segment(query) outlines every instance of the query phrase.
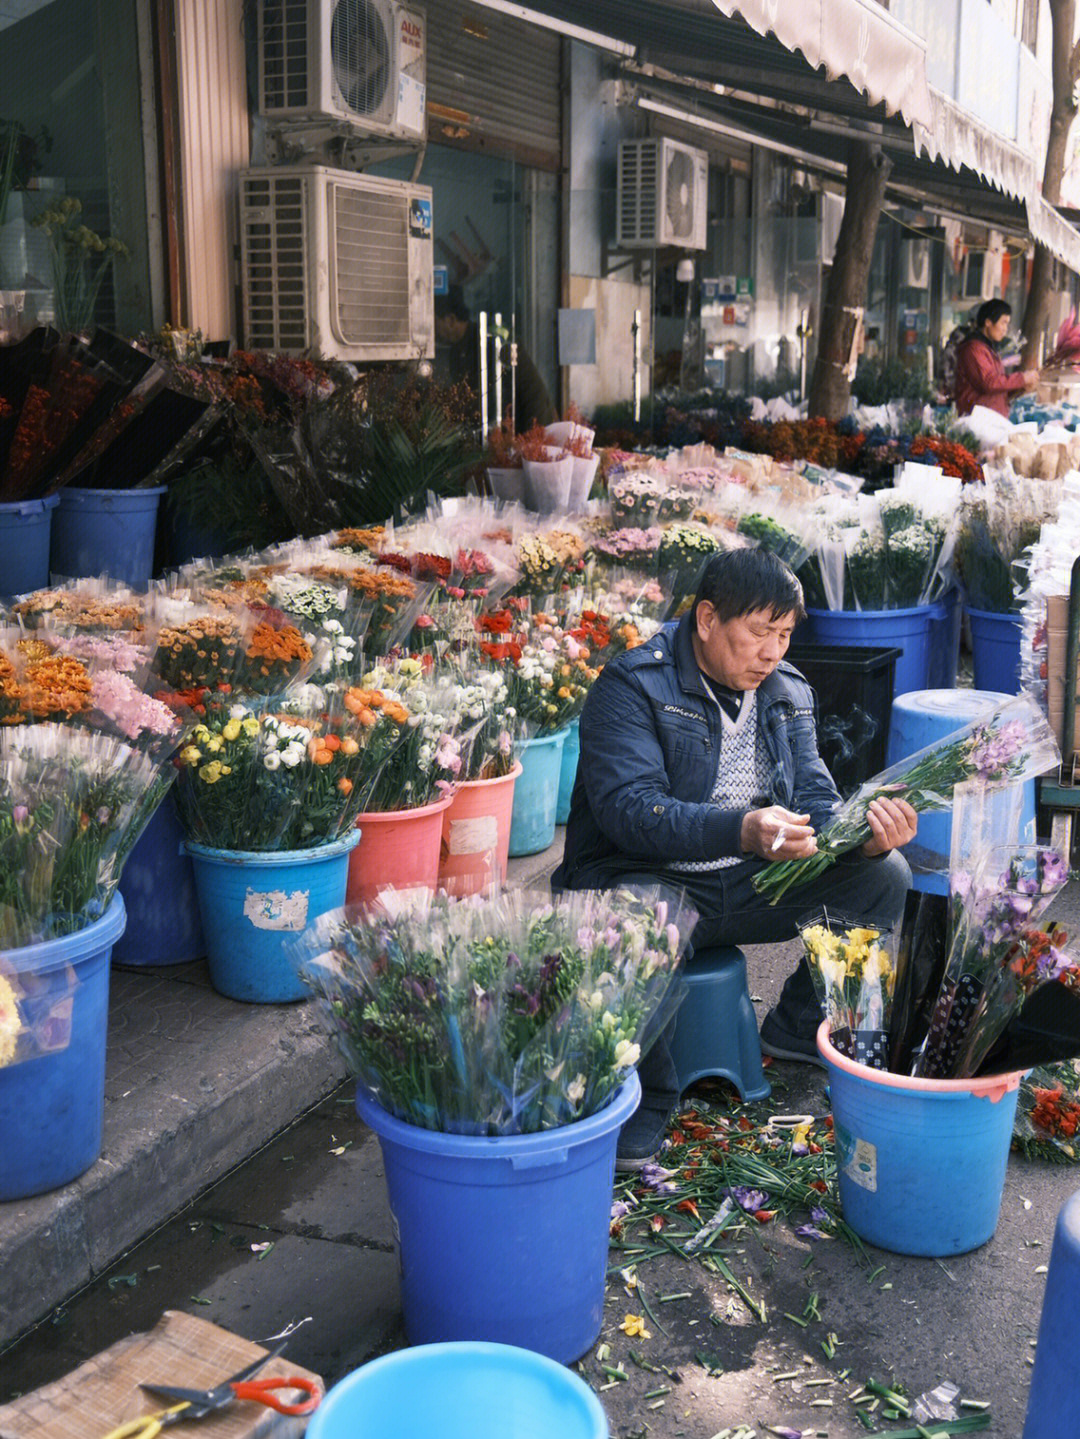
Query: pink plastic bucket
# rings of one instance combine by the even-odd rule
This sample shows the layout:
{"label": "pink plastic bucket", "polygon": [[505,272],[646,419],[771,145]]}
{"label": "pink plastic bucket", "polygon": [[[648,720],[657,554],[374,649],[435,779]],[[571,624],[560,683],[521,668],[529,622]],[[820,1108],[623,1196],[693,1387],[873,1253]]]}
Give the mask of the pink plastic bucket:
{"label": "pink plastic bucket", "polygon": [[441,851],[438,875],[438,888],[455,897],[475,894],[493,885],[500,886],[506,882],[510,829],[515,783],[522,769],[521,761],[516,761],[509,774],[495,779],[467,781],[458,785],[450,805],[442,814]]}
{"label": "pink plastic bucket", "polygon": [[404,891],[424,889],[434,893],[438,880],[443,816],[452,801],[452,795],[424,806],[409,810],[364,813],[359,816],[360,841],[350,855],[347,900],[351,904],[373,900],[385,889]]}

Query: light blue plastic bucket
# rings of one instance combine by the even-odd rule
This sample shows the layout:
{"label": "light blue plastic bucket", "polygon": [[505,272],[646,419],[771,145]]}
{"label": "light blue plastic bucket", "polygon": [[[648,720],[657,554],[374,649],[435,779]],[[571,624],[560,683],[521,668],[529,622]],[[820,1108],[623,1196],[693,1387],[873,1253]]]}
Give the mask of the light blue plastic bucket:
{"label": "light blue plastic bucket", "polygon": [[413,1345],[475,1339],[516,1345],[567,1364],[589,1350],[600,1332],[603,1314],[616,1143],[620,1129],[637,1107],[641,1095],[637,1074],[632,1071],[605,1109],[577,1123],[534,1134],[490,1138],[437,1132],[402,1123],[358,1090],[356,1111],[380,1138],[390,1204],[400,1244],[401,1289],[406,1331]]}
{"label": "light blue plastic bucket", "polygon": [[840,1200],[844,1219],[862,1239],[890,1252],[937,1258],[967,1252],[987,1242],[994,1234],[1000,1210],[1021,1074],[943,1081],[913,1078],[863,1066],[842,1055],[829,1043],[827,1022],[822,1024],[816,1040],[829,1074]]}
{"label": "light blue plastic bucket", "polygon": [[580,749],[580,717],[576,717],[567,727],[561,762],[556,818],[556,824],[566,824],[569,817],[572,794],[577,772]]}
{"label": "light blue plastic bucket", "polygon": [[[926,690],[895,696],[892,707],[887,755],[889,766],[987,716],[1008,699],[1007,695],[989,691],[961,689]],[[947,894],[953,813],[951,809],[919,815],[917,836],[903,851],[913,871],[913,887],[925,893]],[[1018,844],[1035,843],[1035,781],[1023,786],[1018,797],[1014,789],[992,789],[987,796],[988,814],[1001,843],[1011,842],[1012,810],[1019,809]]]}
{"label": "light blue plastic bucket", "polygon": [[52,574],[65,577],[88,577],[106,575],[135,587],[145,586],[153,571],[157,513],[160,499],[167,487],[112,490],[68,487],[60,491],[60,502],[53,520],[50,563]]}
{"label": "light blue plastic bucket", "polygon": [[356,1370],[329,1391],[307,1426],[307,1439],[357,1439],[364,1434],[376,1439],[522,1439],[609,1439],[609,1427],[598,1398],[578,1375],[552,1360],[525,1349],[505,1344],[463,1342],[425,1345],[388,1354]]}
{"label": "light blue plastic bucket", "polygon": [[283,1003],[305,999],[309,992],[301,982],[288,954],[294,939],[315,917],[345,904],[349,853],[359,840],[361,831],[354,829],[330,844],[313,848],[265,853],[216,849],[189,842],[185,846],[192,860],[211,980],[216,990],[233,999],[258,1003]]}
{"label": "light blue plastic bucket", "polygon": [[59,495],[44,498],[0,504],[0,594],[6,597],[24,594],[48,585],[50,572],[49,565],[52,513],[59,502]]}
{"label": "light blue plastic bucket", "polygon": [[0,970],[10,971],[23,997],[20,1011],[29,1032],[18,1042],[24,1046],[31,1037],[36,1052],[29,1058],[0,1066],[0,1202],[42,1194],[74,1180],[96,1161],[102,1150],[110,953],[127,923],[123,899],[116,893],[102,918],[70,935],[0,953]]}
{"label": "light blue plastic bucket", "polygon": [[515,786],[509,845],[509,857],[520,857],[543,851],[554,842],[563,752],[567,731],[562,729],[553,733],[521,741],[515,748],[516,756],[523,766]]}
{"label": "light blue plastic bucket", "polygon": [[898,647],[903,651],[895,663],[894,694],[927,688],[929,674],[931,625],[935,617],[935,605],[926,605],[905,609],[870,611],[825,610],[808,609],[814,643],[881,648]]}
{"label": "light blue plastic bucket", "polygon": [[996,691],[1011,695],[1019,693],[1022,626],[1020,617],[1013,614],[982,611],[968,608],[971,633],[975,689]]}
{"label": "light blue plastic bucket", "polygon": [[113,947],[113,961],[127,966],[167,966],[198,959],[206,953],[192,864],[184,846],[184,835],[171,798],[168,794],[150,818],[125,864],[119,886],[128,914],[128,927]]}

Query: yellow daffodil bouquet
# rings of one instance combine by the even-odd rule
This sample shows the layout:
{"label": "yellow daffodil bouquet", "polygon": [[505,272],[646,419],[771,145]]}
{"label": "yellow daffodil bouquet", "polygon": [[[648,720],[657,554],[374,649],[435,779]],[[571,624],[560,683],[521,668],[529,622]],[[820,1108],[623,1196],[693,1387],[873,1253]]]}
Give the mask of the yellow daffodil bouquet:
{"label": "yellow daffodil bouquet", "polygon": [[888,1069],[888,1032],[896,973],[893,932],[857,922],[821,909],[800,922],[799,929],[809,967],[834,1046],[846,1055],[877,1068]]}
{"label": "yellow daffodil bouquet", "polygon": [[385,893],[377,906],[347,908],[322,916],[294,945],[294,959],[363,1093],[405,1123],[444,1132],[489,1135],[533,1133],[571,1123],[602,1110],[637,1064],[646,1023],[664,1023],[678,996],[677,976],[683,950],[698,916],[680,896],[654,887],[647,891],[577,892],[558,896],[526,891],[412,903]]}

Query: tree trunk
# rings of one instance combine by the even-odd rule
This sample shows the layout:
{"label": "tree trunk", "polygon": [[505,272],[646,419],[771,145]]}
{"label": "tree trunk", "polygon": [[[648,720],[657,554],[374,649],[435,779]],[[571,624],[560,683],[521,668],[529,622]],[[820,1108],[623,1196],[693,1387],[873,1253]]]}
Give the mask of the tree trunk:
{"label": "tree trunk", "polygon": [[852,143],[848,164],[844,210],[821,313],[818,350],[809,392],[809,414],[839,421],[848,411],[851,381],[848,371],[854,338],[865,305],[873,250],[888,177],[893,164],[878,144],[860,141]]}
{"label": "tree trunk", "polygon": [[[1050,204],[1057,205],[1060,200],[1062,182],[1068,155],[1068,141],[1077,112],[1076,86],[1080,75],[1080,45],[1074,45],[1076,0],[1049,0],[1052,22],[1052,66],[1053,94],[1050,127],[1043,173],[1042,196]],[[1045,247],[1036,243],[1032,273],[1022,325],[1025,342],[1021,363],[1025,370],[1037,365],[1042,337],[1048,321],[1053,257]]]}

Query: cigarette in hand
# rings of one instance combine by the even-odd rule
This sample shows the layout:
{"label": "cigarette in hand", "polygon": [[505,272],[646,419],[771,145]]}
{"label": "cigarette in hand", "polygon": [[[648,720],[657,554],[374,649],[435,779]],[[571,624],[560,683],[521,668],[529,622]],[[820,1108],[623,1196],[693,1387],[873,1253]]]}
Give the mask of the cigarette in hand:
{"label": "cigarette in hand", "polygon": [[786,835],[786,830],[782,825],[778,830],[771,846],[771,852],[777,851],[784,842]]}

